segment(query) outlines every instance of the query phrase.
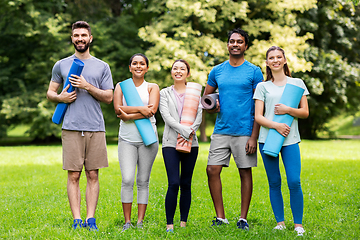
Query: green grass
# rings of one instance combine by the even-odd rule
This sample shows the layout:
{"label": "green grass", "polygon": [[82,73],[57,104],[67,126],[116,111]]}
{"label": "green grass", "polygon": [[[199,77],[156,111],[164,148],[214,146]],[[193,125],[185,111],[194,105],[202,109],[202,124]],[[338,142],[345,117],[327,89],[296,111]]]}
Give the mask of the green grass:
{"label": "green grass", "polygon": [[355,136],[360,136],[360,126],[353,126],[353,124],[354,120],[360,117],[360,112],[357,113],[353,115],[351,115],[344,113],[331,119],[330,120],[329,122],[324,125],[328,129],[327,133],[326,131],[322,131],[318,132],[318,136],[324,138],[326,138],[330,136],[333,137]]}
{"label": "green grass", "polygon": [[8,136],[17,137],[22,137],[27,136],[29,135],[25,132],[28,131],[29,127],[30,126],[24,125],[19,125],[15,127],[11,127],[11,128],[7,130]]}
{"label": "green grass", "polygon": [[[276,225],[268,197],[268,184],[261,158],[259,158],[258,167],[253,169],[254,189],[248,219],[251,228],[249,232],[236,230],[236,223],[240,210],[240,183],[238,173],[232,160],[230,168],[224,168],[222,175],[226,216],[230,222],[230,226],[208,227],[215,214],[208,188],[205,170],[209,144],[201,144],[200,153],[194,174],[192,189],[192,204],[188,221],[188,228],[179,229],[179,213],[177,209],[175,220],[175,233],[170,235],[165,233],[166,224],[164,206],[167,183],[165,170],[160,150],[154,165],[150,185],[150,197],[143,230],[133,229],[121,234],[121,228],[124,222],[120,199],[121,176],[117,158],[117,145],[108,145],[109,167],[100,171],[100,196],[96,215],[99,232],[95,233],[81,229],[77,232],[70,229],[72,218],[66,194],[66,171],[62,171],[61,158],[61,146],[32,146],[0,147],[0,163],[2,171],[0,178],[0,239],[118,239],[122,238],[133,239],[237,239],[295,239],[289,202],[289,195],[283,174],[283,190],[287,231],[273,233],[272,228]],[[338,140],[336,141],[303,141],[300,146],[302,154],[302,184],[304,195],[304,225],[306,232],[304,239],[310,238],[321,239],[360,239],[359,219],[360,215],[360,161],[359,140]],[[82,198],[82,216],[85,217],[85,207],[84,192],[86,181],[84,173],[81,180]],[[137,209],[134,205],[132,218],[135,223]]]}

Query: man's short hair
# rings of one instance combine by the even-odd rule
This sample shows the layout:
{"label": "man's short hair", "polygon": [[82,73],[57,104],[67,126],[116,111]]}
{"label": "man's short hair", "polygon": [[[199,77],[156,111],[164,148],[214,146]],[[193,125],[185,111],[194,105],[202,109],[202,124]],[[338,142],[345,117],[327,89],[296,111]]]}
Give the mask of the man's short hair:
{"label": "man's short hair", "polygon": [[84,28],[88,30],[90,37],[91,35],[91,30],[90,26],[87,22],[83,21],[78,21],[72,24],[72,31],[75,30],[73,29]]}
{"label": "man's short hair", "polygon": [[246,31],[243,30],[239,28],[236,28],[234,29],[230,31],[229,31],[228,35],[228,39],[227,43],[229,43],[230,39],[232,34],[237,33],[241,35],[243,38],[244,36],[246,46],[248,46],[249,38],[249,37]]}

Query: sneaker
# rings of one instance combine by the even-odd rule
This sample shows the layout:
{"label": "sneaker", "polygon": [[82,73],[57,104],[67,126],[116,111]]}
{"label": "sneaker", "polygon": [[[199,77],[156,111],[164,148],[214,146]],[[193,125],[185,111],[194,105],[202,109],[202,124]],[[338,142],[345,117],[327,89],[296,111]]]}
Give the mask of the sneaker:
{"label": "sneaker", "polygon": [[72,227],[74,230],[78,228],[82,228],[83,224],[82,223],[82,219],[74,219]]}
{"label": "sneaker", "polygon": [[302,227],[297,227],[294,229],[297,234],[297,236],[303,236],[303,235],[305,232],[304,228]]}
{"label": "sneaker", "polygon": [[277,226],[272,229],[274,230],[285,230],[286,228],[286,226],[284,225],[279,224],[278,226],[277,224]]}
{"label": "sneaker", "polygon": [[165,230],[167,231],[165,232],[170,233],[174,233],[173,229],[170,228]]}
{"label": "sneaker", "polygon": [[98,231],[98,229],[96,225],[96,219],[94,218],[90,218],[84,223],[83,227],[87,227],[89,231]]}
{"label": "sneaker", "polygon": [[122,232],[123,232],[131,228],[132,227],[133,227],[131,223],[132,222],[128,222],[124,224]]}
{"label": "sneaker", "polygon": [[247,230],[248,232],[249,228],[249,224],[248,224],[246,219],[243,219],[241,217],[237,223],[237,228],[244,230]]}
{"label": "sneaker", "polygon": [[136,227],[140,229],[143,229],[143,221],[139,222],[138,222]]}
{"label": "sneaker", "polygon": [[212,225],[210,226],[219,226],[223,224],[229,224],[228,220],[226,218],[224,219],[219,218],[215,217],[215,220],[212,220]]}

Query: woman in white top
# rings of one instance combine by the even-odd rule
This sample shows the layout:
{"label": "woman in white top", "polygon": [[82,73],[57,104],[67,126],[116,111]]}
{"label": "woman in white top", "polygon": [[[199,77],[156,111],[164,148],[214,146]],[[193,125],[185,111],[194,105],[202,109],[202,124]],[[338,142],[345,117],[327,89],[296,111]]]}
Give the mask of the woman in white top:
{"label": "woman in white top", "polygon": [[[297,118],[307,118],[309,114],[308,104],[306,95],[310,94],[309,93],[304,83],[301,79],[292,78],[286,61],[284,50],[279,47],[274,46],[269,48],[266,54],[266,81],[258,84],[254,93],[255,105],[255,119],[261,127],[258,141],[260,151],[264,164],[268,179],[270,191],[270,200],[277,223],[276,229],[281,230],[285,229],[285,225],[283,199],[281,191],[281,177],[279,167],[279,157],[272,157],[263,153],[263,147],[270,127],[276,130],[286,138],[280,151],[282,158],[286,173],[288,186],[290,191],[290,203],[295,225],[295,230],[300,237],[305,231],[302,225],[303,209],[303,196],[300,179],[301,163],[299,145],[300,139]],[[283,104],[279,104],[280,99],[287,83],[295,85],[305,89],[298,108],[292,108]],[[289,126],[283,123],[279,123],[272,121],[275,115],[281,115],[288,114],[294,117],[293,123]]]}
{"label": "woman in white top", "polygon": [[121,120],[120,122],[118,148],[118,155],[122,178],[121,193],[121,198],[125,221],[123,228],[123,232],[131,227],[131,210],[133,198],[133,189],[136,167],[137,167],[136,183],[137,187],[137,194],[138,212],[137,227],[142,228],[144,218],[149,196],[149,182],[152,166],[158,151],[158,142],[145,146],[134,122],[135,119],[149,118],[152,124],[155,133],[157,136],[155,114],[158,107],[160,97],[158,84],[149,83],[144,80],[144,76],[149,67],[147,57],[139,53],[131,57],[129,63],[129,69],[132,74],[132,79],[139,94],[143,102],[144,106],[127,106],[120,84],[116,85],[114,93],[114,108],[117,115]]}

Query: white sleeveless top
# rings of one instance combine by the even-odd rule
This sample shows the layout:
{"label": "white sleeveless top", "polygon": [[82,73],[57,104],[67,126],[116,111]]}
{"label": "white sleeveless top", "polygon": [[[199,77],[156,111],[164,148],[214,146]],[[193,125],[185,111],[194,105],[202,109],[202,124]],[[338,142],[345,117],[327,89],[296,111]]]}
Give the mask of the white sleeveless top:
{"label": "white sleeveless top", "polygon": [[[130,120],[125,122],[122,119],[120,122],[119,137],[129,142],[143,142],[143,141],[139,132],[135,124],[134,120]],[[144,105],[145,106],[149,104],[149,96],[148,85],[149,83],[144,80],[144,81],[140,86],[136,88],[142,101]],[[156,121],[155,116],[153,116],[149,118],[149,119],[153,127],[155,134],[156,132]],[[125,99],[123,95],[123,106],[127,106],[126,100]]]}

